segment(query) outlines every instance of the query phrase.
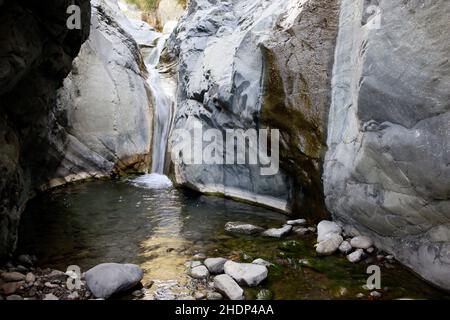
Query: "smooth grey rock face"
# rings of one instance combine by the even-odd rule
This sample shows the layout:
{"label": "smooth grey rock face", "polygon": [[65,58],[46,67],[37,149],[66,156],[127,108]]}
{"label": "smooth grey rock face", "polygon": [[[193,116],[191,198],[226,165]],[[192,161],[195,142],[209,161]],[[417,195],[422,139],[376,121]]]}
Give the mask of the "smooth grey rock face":
{"label": "smooth grey rock face", "polygon": [[333,76],[332,104],[329,119],[328,148],[324,171],[324,185],[327,205],[335,218],[371,237],[378,247],[395,254],[396,258],[428,280],[446,289],[450,289],[450,168],[450,64],[449,60],[450,40],[447,33],[450,8],[447,0],[424,1],[414,0],[406,2],[388,1],[379,1],[380,28],[373,28],[373,23],[364,23],[367,19],[363,14],[370,2],[343,0]]}
{"label": "smooth grey rock face", "polygon": [[272,228],[265,231],[261,234],[267,237],[280,238],[287,236],[292,230],[293,227],[290,225],[286,225],[280,228]]}
{"label": "smooth grey rock face", "polygon": [[[175,180],[180,184],[204,193],[222,194],[229,197],[247,200],[289,213],[299,198],[306,203],[304,192],[306,184],[314,185],[318,192],[310,192],[322,202],[320,178],[321,147],[325,145],[323,120],[328,113],[329,99],[329,84],[331,72],[326,72],[332,65],[337,13],[336,1],[309,0],[277,1],[256,0],[220,1],[197,0],[190,2],[187,14],[181,19],[170,45],[172,53],[178,62],[179,88],[178,102],[171,142],[172,147],[184,142],[184,135],[175,129],[183,129],[193,133],[195,121],[200,121],[204,130],[216,129],[225,134],[226,129],[262,129],[267,128],[280,129],[281,169],[275,176],[261,176],[259,165],[238,164],[230,165],[205,164],[201,165],[186,164],[195,155],[184,153],[175,154],[175,160],[186,162],[173,164]],[[303,188],[292,186],[296,179]],[[323,212],[324,205],[319,205],[316,211]],[[314,48],[307,47],[304,43],[314,43]],[[328,21],[327,25],[317,22],[322,19]],[[315,177],[308,176],[308,172],[316,172]],[[294,169],[288,176],[285,169]],[[225,159],[229,149],[222,152]],[[315,21],[308,26],[306,21]]]}
{"label": "smooth grey rock face", "polygon": [[340,234],[342,233],[342,229],[337,223],[330,221],[324,220],[319,223],[317,227],[317,231],[318,235],[317,238],[317,242],[320,242],[327,239],[328,234]]}
{"label": "smooth grey rock face", "polygon": [[[0,196],[2,203],[0,210],[0,257],[5,257],[15,249],[17,241],[19,220],[29,198],[46,183],[48,177],[54,174],[61,158],[60,146],[65,144],[65,133],[57,120],[57,111],[55,107],[56,90],[61,86],[62,81],[70,71],[72,62],[89,33],[90,7],[89,0],[62,0],[41,2],[29,1],[1,1],[0,20]],[[76,29],[68,31],[66,27],[67,7],[72,4],[77,4],[81,9],[81,30]]]}
{"label": "smooth grey rock face", "polygon": [[227,260],[227,259],[218,257],[220,258],[207,258],[204,262],[205,265],[211,273],[216,274],[223,273],[224,267],[224,265]]}
{"label": "smooth grey rock face", "polygon": [[232,233],[245,234],[249,235],[259,233],[265,230],[264,229],[264,228],[250,224],[242,222],[227,222],[225,226],[225,231]]}
{"label": "smooth grey rock face", "polygon": [[261,265],[246,263],[238,263],[231,261],[227,261],[224,266],[224,272],[235,280],[240,284],[249,286],[251,287],[259,285],[263,280],[265,280],[268,274],[268,271],[266,267]]}
{"label": "smooth grey rock face", "polygon": [[318,255],[323,256],[331,255],[337,251],[341,244],[342,244],[343,240],[342,236],[338,234],[330,233],[331,234],[327,234],[326,239],[325,239],[318,243],[317,248],[316,246],[316,251]]}
{"label": "smooth grey rock face", "polygon": [[225,295],[225,296],[231,300],[243,300],[244,298],[244,292],[242,288],[228,275],[226,274],[221,274],[223,275],[219,275],[214,278],[214,285],[215,289],[219,291]]}
{"label": "smooth grey rock face", "polygon": [[[110,175],[112,171],[123,171],[144,172],[149,168],[152,131],[152,109],[146,83],[145,69],[138,45],[126,29],[131,30],[136,36],[137,31],[120,11],[114,1],[92,0],[91,36],[82,47],[78,56],[73,63],[73,70],[64,81],[64,86],[58,92],[57,102],[60,114],[65,117],[65,128],[68,134],[68,143],[65,147],[65,156],[51,185],[55,185],[69,181],[94,176]],[[73,173],[74,164],[78,169]]]}
{"label": "smooth grey rock face", "polygon": [[88,270],[85,274],[85,279],[89,289],[95,297],[107,299],[114,294],[128,290],[136,286],[143,278],[143,271],[139,266],[131,264],[103,263]]}

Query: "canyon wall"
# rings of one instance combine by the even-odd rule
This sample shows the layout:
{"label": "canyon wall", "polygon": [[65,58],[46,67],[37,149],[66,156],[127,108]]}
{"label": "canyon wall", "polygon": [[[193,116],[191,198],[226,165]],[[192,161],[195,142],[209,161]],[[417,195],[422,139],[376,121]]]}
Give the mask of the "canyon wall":
{"label": "canyon wall", "polygon": [[[66,136],[63,128],[58,124],[56,110],[56,91],[64,78],[70,71],[73,58],[77,55],[81,45],[89,35],[90,3],[86,0],[75,1],[0,1],[0,187],[0,257],[12,251],[16,244],[19,219],[27,200],[34,190],[46,182],[48,176],[53,175],[63,155]],[[69,30],[66,26],[66,21],[69,16],[66,12],[68,7],[73,3],[81,7],[81,30],[77,29]]]}
{"label": "canyon wall", "polygon": [[[302,0],[282,1],[250,0],[217,2],[202,0],[190,1],[186,14],[181,20],[170,45],[171,51],[178,62],[179,80],[178,102],[171,140],[172,147],[182,144],[185,136],[181,128],[193,134],[196,123],[201,124],[204,133],[207,129],[215,129],[226,135],[226,129],[280,129],[280,169],[275,175],[261,175],[261,165],[243,164],[189,164],[196,155],[180,152],[175,155],[174,176],[177,183],[204,193],[219,194],[264,205],[288,213],[300,210],[305,215],[317,218],[326,215],[321,184],[322,161],[325,149],[326,121],[330,100],[331,73],[335,40],[337,32],[338,1]],[[222,152],[224,160],[231,151],[224,147]],[[250,152],[256,152],[255,147],[250,146]]]}
{"label": "canyon wall", "polygon": [[129,20],[121,13],[116,0],[74,1],[81,8],[82,28],[70,31],[66,26],[67,10],[72,1],[48,1],[37,3],[30,1],[7,1],[1,4],[0,23],[0,156],[1,175],[0,180],[1,205],[0,210],[0,258],[12,253],[16,245],[19,220],[27,202],[36,192],[74,181],[126,173],[146,172],[150,166],[152,134],[152,101],[147,84],[147,72],[136,41],[145,46],[152,46],[155,35],[153,29],[144,22]]}
{"label": "canyon wall", "polygon": [[450,41],[448,34],[450,3],[444,0],[398,2],[394,1],[362,1],[344,0],[342,5],[333,80],[332,102],[329,120],[328,152],[326,156],[324,179],[326,202],[334,218],[346,225],[374,238],[378,246],[394,254],[397,259],[417,272],[426,279],[450,290]]}

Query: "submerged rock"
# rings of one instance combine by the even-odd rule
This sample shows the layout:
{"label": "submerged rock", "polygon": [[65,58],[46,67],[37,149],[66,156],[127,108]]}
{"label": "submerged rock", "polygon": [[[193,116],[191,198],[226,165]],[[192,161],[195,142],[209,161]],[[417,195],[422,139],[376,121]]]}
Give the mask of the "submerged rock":
{"label": "submerged rock", "polygon": [[216,274],[223,273],[224,271],[224,264],[226,263],[227,259],[219,257],[220,258],[207,258],[204,262],[205,265],[211,273]]}
{"label": "submerged rock", "polygon": [[139,266],[132,264],[105,263],[96,266],[86,272],[85,275],[86,282],[89,289],[95,297],[107,299],[112,295],[121,292],[131,289],[139,283],[143,277],[143,271]]}
{"label": "submerged rock", "polygon": [[264,266],[255,264],[247,263],[239,263],[232,261],[227,261],[224,266],[224,272],[234,279],[240,284],[250,286],[250,287],[259,285],[261,282],[267,278],[268,272],[267,268]]}
{"label": "submerged rock", "polygon": [[214,286],[216,289],[222,293],[231,300],[243,300],[244,298],[243,294],[245,294],[243,290],[230,276],[226,274],[221,274],[223,275],[219,275],[214,278]]}
{"label": "submerged rock", "polygon": [[325,240],[328,234],[339,234],[339,236],[342,232],[342,228],[336,223],[331,221],[327,221],[325,220],[319,223],[317,227],[317,231],[318,235],[317,238],[317,242],[319,243],[324,240]]}
{"label": "submerged rock", "polygon": [[318,243],[316,250],[317,254],[321,256],[331,255],[336,252],[343,241],[343,237],[341,235],[332,233],[333,234],[328,234],[324,240]]}
{"label": "submerged rock", "polygon": [[298,219],[296,220],[289,220],[285,223],[288,225],[297,226],[305,225],[306,224],[306,220],[304,219]]}
{"label": "submerged rock", "polygon": [[281,238],[287,235],[291,232],[292,228],[292,226],[290,225],[286,225],[281,228],[272,228],[265,231],[261,234],[268,237]]}
{"label": "submerged rock", "polygon": [[262,232],[265,230],[261,227],[246,223],[242,222],[227,222],[225,226],[225,231],[233,233],[243,234],[250,235]]}

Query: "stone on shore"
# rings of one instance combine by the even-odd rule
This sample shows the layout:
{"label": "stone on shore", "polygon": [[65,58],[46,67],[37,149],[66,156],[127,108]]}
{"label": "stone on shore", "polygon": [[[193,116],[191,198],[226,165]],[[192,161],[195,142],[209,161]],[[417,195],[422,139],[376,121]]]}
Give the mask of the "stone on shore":
{"label": "stone on shore", "polygon": [[189,269],[189,274],[192,278],[199,279],[205,279],[209,277],[209,272],[206,266],[202,265]]}
{"label": "stone on shore", "polygon": [[267,278],[268,272],[267,268],[265,266],[249,263],[239,263],[232,261],[227,261],[224,266],[224,270],[226,274],[230,276],[240,284],[249,286],[251,287],[259,285],[261,282]]}
{"label": "stone on shore", "polygon": [[32,273],[30,272],[26,274],[25,281],[28,283],[33,283],[36,279],[35,275]]}
{"label": "stone on shore", "polygon": [[364,256],[364,252],[363,249],[358,249],[352,253],[348,255],[347,254],[347,258],[350,262],[354,263],[357,263],[361,261],[362,260]]}
{"label": "stone on shore", "polygon": [[351,239],[350,243],[352,246],[353,247],[359,249],[368,249],[373,246],[373,242],[370,238],[363,236],[358,236]]}
{"label": "stone on shore", "polygon": [[208,292],[206,298],[208,300],[222,300],[223,298],[223,297],[220,293],[216,292]]}
{"label": "stone on shore", "polygon": [[51,293],[47,294],[46,294],[43,300],[59,300],[59,298],[53,294]]}
{"label": "stone on shore", "polygon": [[217,274],[219,274],[224,272],[224,264],[226,263],[227,259],[219,257],[217,258],[209,258],[204,261],[204,263],[208,269],[210,273]]}
{"label": "stone on shore", "polygon": [[226,274],[221,274],[223,275],[219,275],[214,278],[214,285],[215,289],[225,295],[228,299],[233,300],[244,300],[244,295],[243,297],[244,292],[242,288],[233,280],[233,278]]}
{"label": "stone on shore", "polygon": [[342,228],[337,224],[335,222],[323,220],[318,224],[317,229],[318,234],[317,241],[319,243],[324,240],[326,240],[327,235],[330,234],[339,234],[339,236],[342,232]]}
{"label": "stone on shore", "polygon": [[85,277],[87,285],[90,290],[96,298],[109,298],[111,295],[131,289],[139,283],[143,277],[143,271],[139,266],[132,264],[105,263],[96,266],[86,272]]}
{"label": "stone on shore", "polygon": [[298,219],[296,220],[289,220],[285,223],[288,225],[297,226],[302,226],[306,224],[306,220],[304,219]]}
{"label": "stone on shore", "polygon": [[350,253],[353,249],[353,248],[349,242],[347,241],[343,241],[339,247],[339,251],[342,253],[346,255]]}
{"label": "stone on shore", "polygon": [[225,231],[233,233],[243,234],[250,235],[262,232],[264,229],[258,226],[242,222],[227,222],[225,226]]}
{"label": "stone on shore", "polygon": [[260,258],[256,259],[251,263],[263,266],[268,267],[273,265],[274,264],[270,262]]}
{"label": "stone on shore", "polygon": [[325,239],[318,244],[316,248],[316,251],[318,255],[323,256],[331,255],[336,252],[343,241],[343,239],[341,235],[333,233],[327,235]]}
{"label": "stone on shore", "polygon": [[272,228],[267,230],[262,233],[264,236],[277,238],[281,238],[285,236],[291,232],[292,228],[292,226],[290,225],[285,225],[281,228]]}
{"label": "stone on shore", "polygon": [[1,274],[1,277],[4,281],[9,282],[14,282],[21,281],[25,280],[25,275],[21,273],[17,272],[5,272]]}

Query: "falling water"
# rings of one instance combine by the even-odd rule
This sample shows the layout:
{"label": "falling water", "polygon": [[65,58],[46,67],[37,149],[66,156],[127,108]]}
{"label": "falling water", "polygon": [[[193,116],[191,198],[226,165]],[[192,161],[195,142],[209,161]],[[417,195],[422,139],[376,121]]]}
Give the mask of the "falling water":
{"label": "falling water", "polygon": [[174,103],[174,94],[173,86],[170,79],[163,75],[158,68],[159,61],[167,40],[170,34],[166,27],[164,31],[160,36],[155,47],[151,51],[145,60],[145,62],[149,75],[147,82],[154,98],[155,117],[154,126],[152,161],[152,173],[164,174],[165,159],[168,137],[170,126],[172,110]]}

